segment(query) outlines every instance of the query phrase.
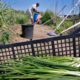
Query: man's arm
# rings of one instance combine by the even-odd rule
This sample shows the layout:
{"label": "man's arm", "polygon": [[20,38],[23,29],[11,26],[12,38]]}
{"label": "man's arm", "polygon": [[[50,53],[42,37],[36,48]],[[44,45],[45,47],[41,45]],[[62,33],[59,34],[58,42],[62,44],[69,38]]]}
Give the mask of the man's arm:
{"label": "man's arm", "polygon": [[41,13],[37,10],[37,7],[35,3],[32,7],[33,12]]}
{"label": "man's arm", "polygon": [[40,13],[38,10],[33,8],[33,11],[39,13]]}

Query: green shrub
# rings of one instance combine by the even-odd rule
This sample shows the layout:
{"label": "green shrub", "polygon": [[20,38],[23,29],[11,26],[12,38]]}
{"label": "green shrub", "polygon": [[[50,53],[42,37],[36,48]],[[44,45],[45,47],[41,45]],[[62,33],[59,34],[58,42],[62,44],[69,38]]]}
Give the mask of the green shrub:
{"label": "green shrub", "polygon": [[73,22],[71,21],[66,21],[62,24],[66,27],[64,28],[68,28],[73,25]]}
{"label": "green shrub", "polygon": [[14,20],[14,10],[8,7],[6,3],[1,0],[0,3],[0,29],[1,31],[0,32],[1,36],[0,34],[0,39],[1,43],[5,44],[9,42],[9,36],[10,34],[9,35],[9,31],[10,33],[9,28],[11,28],[11,25],[13,25],[15,21]]}
{"label": "green shrub", "polygon": [[[18,11],[13,9],[8,6],[8,4],[7,4],[1,0],[0,3],[0,43],[1,43],[5,44],[9,42],[9,39],[12,39],[8,37],[10,36],[11,38],[12,34],[13,34],[15,33],[11,33],[13,32],[11,31],[14,24],[23,24],[27,23],[28,19],[27,13],[26,15],[23,11]],[[8,34],[9,31],[10,34]]]}
{"label": "green shrub", "polygon": [[[51,15],[52,13],[49,12],[49,11],[47,11],[43,14],[43,16],[41,20],[42,20],[42,23],[45,23],[46,22],[47,25],[49,25],[53,23],[52,20],[50,20],[51,19]],[[48,20],[50,20],[49,22]],[[48,21],[48,22],[47,21]]]}
{"label": "green shrub", "polygon": [[19,24],[24,24],[28,22],[28,16],[26,14],[22,13],[15,14],[18,15],[14,18],[16,18],[16,23]]}
{"label": "green shrub", "polygon": [[5,44],[9,43],[9,32],[5,32],[2,34],[1,41],[4,45]]}

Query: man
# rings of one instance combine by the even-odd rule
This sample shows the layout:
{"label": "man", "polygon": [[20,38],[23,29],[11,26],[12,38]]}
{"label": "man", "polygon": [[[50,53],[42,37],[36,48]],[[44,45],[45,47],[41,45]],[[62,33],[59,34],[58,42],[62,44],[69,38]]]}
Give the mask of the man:
{"label": "man", "polygon": [[40,21],[41,15],[40,17],[40,12],[36,9],[39,7],[39,3],[37,3],[33,5],[32,6],[29,10],[31,20],[32,24]]}

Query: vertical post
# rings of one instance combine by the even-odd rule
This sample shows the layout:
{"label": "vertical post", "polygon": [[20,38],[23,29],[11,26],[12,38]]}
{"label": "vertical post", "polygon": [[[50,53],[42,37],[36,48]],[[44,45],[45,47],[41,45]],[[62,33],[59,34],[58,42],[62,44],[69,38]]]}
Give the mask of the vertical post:
{"label": "vertical post", "polygon": [[52,43],[52,48],[53,56],[56,56],[55,51],[54,41],[50,42]]}
{"label": "vertical post", "polygon": [[13,57],[14,61],[16,59],[16,55],[14,49],[14,47],[12,47]]}
{"label": "vertical post", "polygon": [[[79,46],[79,58],[80,56],[80,42],[78,46]],[[79,42],[79,41],[78,40],[78,42]]]}
{"label": "vertical post", "polygon": [[76,47],[75,38],[73,38],[73,47],[74,57],[76,57]]}
{"label": "vertical post", "polygon": [[30,39],[31,43],[32,55],[35,56],[35,53],[33,43],[31,38],[31,41]]}
{"label": "vertical post", "polygon": [[29,40],[32,41],[32,39]]}

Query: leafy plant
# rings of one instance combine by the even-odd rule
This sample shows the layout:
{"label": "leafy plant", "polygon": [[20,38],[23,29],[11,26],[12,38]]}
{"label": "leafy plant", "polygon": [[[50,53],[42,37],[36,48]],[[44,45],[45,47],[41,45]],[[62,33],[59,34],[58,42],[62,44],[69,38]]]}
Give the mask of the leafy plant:
{"label": "leafy plant", "polygon": [[79,66],[78,66],[80,63],[80,59],[69,57],[42,57],[44,58],[38,57],[33,57],[29,56],[31,57],[26,57],[19,61],[15,61],[11,60],[9,62],[10,65],[4,65],[6,64],[0,65],[0,72],[1,72],[3,73],[0,73],[0,77],[1,79],[3,78],[9,80],[15,80],[13,79],[17,80],[21,80],[25,79],[34,80],[32,79],[39,80],[54,80],[52,79],[57,80],[63,80],[61,79],[66,80],[79,80],[80,76]]}
{"label": "leafy plant", "polygon": [[[10,7],[9,9],[8,4],[4,3],[6,2],[0,1],[0,35],[1,33],[0,38],[1,39],[0,42],[1,40],[4,44],[9,42],[9,40],[8,42],[10,33],[8,32],[11,32],[8,30],[12,27],[10,26],[13,25],[15,21],[14,18],[14,12]],[[8,33],[9,33],[9,34],[8,34]]]}
{"label": "leafy plant", "polygon": [[[3,44],[13,41],[11,39],[14,34],[15,34],[13,30],[14,23],[15,24],[24,24],[28,22],[28,18],[27,14],[22,11],[17,11],[13,9],[9,6],[7,5],[9,4],[7,4],[1,0],[0,3],[0,32],[1,36],[0,34],[0,40],[1,42],[0,43],[5,43]],[[7,34],[8,33],[10,34]]]}
{"label": "leafy plant", "polygon": [[[52,20],[53,13],[49,11],[46,11],[43,15],[42,19],[41,19],[43,24],[44,22],[45,24],[49,25],[54,24],[53,18]],[[46,22],[47,23],[45,23],[45,22]]]}
{"label": "leafy plant", "polygon": [[16,23],[19,24],[24,24],[28,22],[28,18],[27,14],[19,12],[18,15],[17,13],[15,19],[16,17]]}
{"label": "leafy plant", "polygon": [[8,43],[9,39],[9,32],[4,32],[2,35],[1,42],[3,42],[3,44],[8,44],[9,42]]}

